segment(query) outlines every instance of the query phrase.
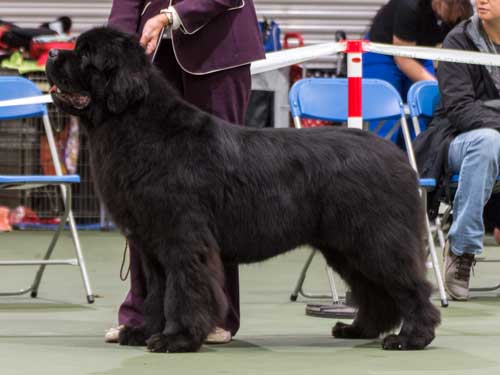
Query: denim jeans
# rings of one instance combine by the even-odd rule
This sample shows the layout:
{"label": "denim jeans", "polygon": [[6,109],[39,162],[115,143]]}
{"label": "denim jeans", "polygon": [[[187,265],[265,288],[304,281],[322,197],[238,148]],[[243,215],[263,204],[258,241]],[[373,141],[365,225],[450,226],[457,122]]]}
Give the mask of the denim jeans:
{"label": "denim jeans", "polygon": [[453,253],[459,256],[464,253],[481,254],[483,247],[484,226],[483,219],[483,209],[491,195],[493,187],[499,172],[500,160],[500,133],[493,129],[477,129],[458,135],[449,146],[448,160],[450,169],[455,173],[459,173],[459,180],[453,203],[453,222],[449,232],[450,247]]}

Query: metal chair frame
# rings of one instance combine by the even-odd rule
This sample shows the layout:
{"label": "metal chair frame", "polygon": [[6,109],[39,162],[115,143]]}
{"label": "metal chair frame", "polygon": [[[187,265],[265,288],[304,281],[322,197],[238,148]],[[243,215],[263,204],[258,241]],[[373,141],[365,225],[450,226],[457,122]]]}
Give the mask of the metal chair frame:
{"label": "metal chair frame", "polygon": [[[30,293],[33,298],[37,297],[39,285],[46,265],[68,265],[79,266],[85,290],[88,303],[94,303],[94,297],[91,287],[71,207],[71,184],[80,182],[79,176],[75,175],[64,176],[62,170],[46,105],[41,103],[33,105],[0,107],[0,120],[6,120],[41,117],[48,142],[51,156],[56,173],[56,176],[16,176],[0,175],[0,189],[30,189],[50,185],[56,185],[60,186],[62,198],[64,203],[64,211],[60,222],[42,259],[0,261],[0,266],[39,266],[33,282],[29,287],[17,291],[1,292],[0,296],[12,296]],[[34,83],[22,77],[2,76],[0,80],[0,100],[5,100],[28,96],[37,96],[42,94]],[[50,259],[60,235],[65,226],[68,222],[75,251],[75,258],[69,259]]]}

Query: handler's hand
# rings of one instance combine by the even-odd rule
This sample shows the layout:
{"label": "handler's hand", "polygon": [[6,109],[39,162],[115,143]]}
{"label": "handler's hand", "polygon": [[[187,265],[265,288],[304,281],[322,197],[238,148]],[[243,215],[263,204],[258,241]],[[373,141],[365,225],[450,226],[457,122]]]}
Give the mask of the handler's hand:
{"label": "handler's hand", "polygon": [[166,15],[160,14],[151,18],[145,23],[142,34],[140,40],[140,44],[145,50],[147,54],[151,54],[155,51],[161,31],[165,27],[168,25],[168,21]]}

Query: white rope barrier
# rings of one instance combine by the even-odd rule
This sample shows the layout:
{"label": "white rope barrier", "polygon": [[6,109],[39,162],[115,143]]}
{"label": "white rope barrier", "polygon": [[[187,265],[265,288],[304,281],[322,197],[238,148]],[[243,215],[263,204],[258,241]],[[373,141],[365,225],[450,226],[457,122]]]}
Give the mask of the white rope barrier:
{"label": "white rope barrier", "polygon": [[266,59],[256,61],[251,64],[251,74],[253,75],[269,71],[296,64],[302,63],[306,61],[326,56],[345,51],[346,46],[345,43],[340,42],[338,43],[328,43],[320,44],[304,47],[300,47],[266,54]]}
{"label": "white rope barrier", "polygon": [[[325,56],[331,55],[345,50],[345,43],[326,43],[316,45],[275,52],[266,54],[266,59],[256,61],[251,64],[251,74],[253,75],[282,68],[288,66],[301,63],[310,60]],[[50,95],[42,95],[44,96],[29,97],[4,101],[0,101],[0,107],[4,107],[22,105],[45,104],[52,103],[52,99]]]}
{"label": "white rope barrier", "polygon": [[0,101],[0,107],[6,107],[24,105],[28,105],[41,104],[52,103],[52,99],[50,94],[46,94],[48,95],[34,96],[36,97],[30,97]]}
{"label": "white rope barrier", "polygon": [[388,55],[406,57],[420,59],[425,59],[457,63],[461,63],[481,65],[500,66],[500,55],[469,51],[448,49],[410,46],[399,46],[383,44],[379,43],[365,42],[363,46],[364,50],[368,52],[373,52]]}
{"label": "white rope barrier", "polygon": [[[363,41],[363,51],[403,57],[460,63],[484,65],[496,66],[500,66],[500,55],[468,51],[410,46],[399,46]],[[339,42],[337,43],[327,43],[295,48],[276,52],[268,53],[265,59],[257,61],[251,64],[251,74],[253,75],[282,68],[288,66],[305,62],[317,58],[331,55],[340,52],[345,52],[346,48],[346,42]],[[0,101],[0,107],[23,105],[43,104],[52,103],[52,99],[50,95],[41,95],[43,96],[30,97]]]}

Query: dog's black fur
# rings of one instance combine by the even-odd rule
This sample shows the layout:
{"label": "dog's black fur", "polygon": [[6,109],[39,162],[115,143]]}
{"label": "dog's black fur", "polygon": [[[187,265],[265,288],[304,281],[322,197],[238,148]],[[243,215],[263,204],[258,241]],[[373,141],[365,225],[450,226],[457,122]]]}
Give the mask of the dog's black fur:
{"label": "dog's black fur", "polygon": [[225,314],[227,305],[223,291],[222,262],[248,263],[261,261],[306,244],[319,250],[329,264],[348,283],[359,309],[352,325],[337,323],[332,334],[339,338],[375,338],[403,324],[399,334],[386,336],[382,344],[384,349],[422,349],[431,342],[440,319],[439,311],[430,303],[431,286],[426,280],[423,238],[423,212],[418,194],[417,178],[403,154],[392,144],[366,132],[339,128],[293,129],[251,129],[232,125],[199,110],[182,100],[151,64],[134,38],[107,28],[97,28],[80,35],[75,51],[53,51],[46,67],[54,101],[59,108],[80,118],[88,134],[94,178],[101,196],[117,225],[140,250],[147,281],[144,327],[124,329],[120,336],[120,344],[147,345],[151,351],[164,352],[197,351],[210,331]]}

